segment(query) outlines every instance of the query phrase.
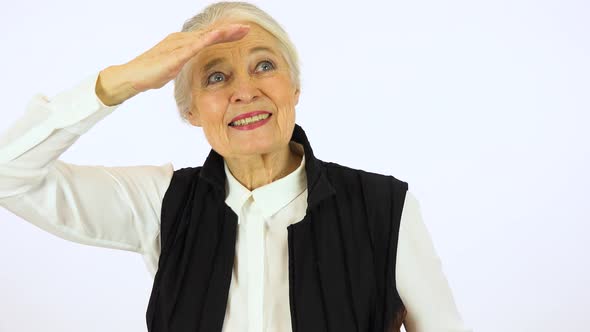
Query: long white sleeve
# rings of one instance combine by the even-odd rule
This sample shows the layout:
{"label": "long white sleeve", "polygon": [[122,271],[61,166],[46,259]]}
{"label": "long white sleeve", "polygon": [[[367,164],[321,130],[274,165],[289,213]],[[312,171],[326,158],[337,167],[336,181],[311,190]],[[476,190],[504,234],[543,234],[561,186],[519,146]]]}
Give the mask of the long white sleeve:
{"label": "long white sleeve", "polygon": [[98,72],[81,81],[78,85],[51,98],[37,93],[31,100],[24,115],[0,137],[0,205],[29,222],[61,238],[83,244],[143,253],[149,270],[155,270],[157,265],[155,253],[159,252],[159,229],[161,201],[172,177],[173,167],[171,163],[158,166],[133,166],[111,167],[70,164],[58,159],[77,139],[99,121],[114,111],[121,104],[109,107],[103,104],[94,92]]}
{"label": "long white sleeve", "polygon": [[413,194],[408,191],[406,197],[402,213],[398,244],[396,270],[396,279],[398,292],[408,312],[403,324],[407,332],[465,332],[472,331],[464,325],[455,303],[450,287],[442,269],[441,261],[435,250],[429,233],[422,220],[419,203]]}

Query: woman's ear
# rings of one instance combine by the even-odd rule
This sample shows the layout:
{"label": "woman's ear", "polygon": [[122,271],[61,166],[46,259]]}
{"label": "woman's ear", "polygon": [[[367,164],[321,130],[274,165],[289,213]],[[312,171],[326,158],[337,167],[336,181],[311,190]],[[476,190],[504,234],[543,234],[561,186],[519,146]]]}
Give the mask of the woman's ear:
{"label": "woman's ear", "polygon": [[200,118],[199,113],[195,108],[192,108],[188,113],[188,119],[190,123],[194,126],[201,127],[201,122]]}
{"label": "woman's ear", "polygon": [[297,105],[299,101],[300,91],[300,89],[296,89],[295,94],[295,103],[293,104]]}

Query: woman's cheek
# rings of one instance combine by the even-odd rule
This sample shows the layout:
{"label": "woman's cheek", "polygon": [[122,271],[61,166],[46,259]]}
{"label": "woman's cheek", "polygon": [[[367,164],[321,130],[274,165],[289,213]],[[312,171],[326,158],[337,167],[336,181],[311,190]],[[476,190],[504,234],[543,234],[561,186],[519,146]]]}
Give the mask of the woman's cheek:
{"label": "woman's cheek", "polygon": [[201,111],[203,109],[202,117],[206,118],[210,122],[223,122],[223,118],[227,107],[227,103],[223,101],[218,98],[202,98],[199,103]]}

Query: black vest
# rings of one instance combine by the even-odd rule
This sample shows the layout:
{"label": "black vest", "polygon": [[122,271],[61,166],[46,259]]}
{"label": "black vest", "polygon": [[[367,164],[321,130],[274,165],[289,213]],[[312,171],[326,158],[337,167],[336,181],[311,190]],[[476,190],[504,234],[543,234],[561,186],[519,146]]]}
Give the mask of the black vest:
{"label": "black vest", "polygon": [[[406,312],[396,288],[395,271],[398,238],[401,215],[408,184],[391,176],[368,172],[316,159],[303,129],[296,124],[291,140],[303,144],[306,161],[305,167],[308,193],[306,215],[300,222],[288,226],[289,294],[292,331],[297,332],[335,331],[340,332],[398,332]],[[175,171],[162,202],[161,221],[161,252],[146,315],[148,332],[220,332],[223,325],[234,260],[238,216],[225,203],[225,176],[223,158],[212,148],[203,166],[179,169]]]}

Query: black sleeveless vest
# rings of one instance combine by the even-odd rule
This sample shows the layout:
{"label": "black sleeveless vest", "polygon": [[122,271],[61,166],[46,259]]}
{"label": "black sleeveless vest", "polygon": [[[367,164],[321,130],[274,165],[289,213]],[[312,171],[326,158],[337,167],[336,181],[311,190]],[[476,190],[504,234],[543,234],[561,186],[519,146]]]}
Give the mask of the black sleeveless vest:
{"label": "black sleeveless vest", "polygon": [[[399,331],[406,312],[396,288],[395,272],[397,245],[401,215],[408,184],[391,176],[368,172],[316,159],[303,129],[296,124],[291,140],[303,144],[306,161],[305,167],[308,193],[306,214],[302,220],[288,226],[289,294],[292,332],[386,332]],[[238,216],[225,203],[225,176],[223,158],[212,148],[203,166],[179,169],[175,171],[162,202],[161,221],[161,252],[146,315],[148,332],[220,332],[223,325],[234,259]]]}

